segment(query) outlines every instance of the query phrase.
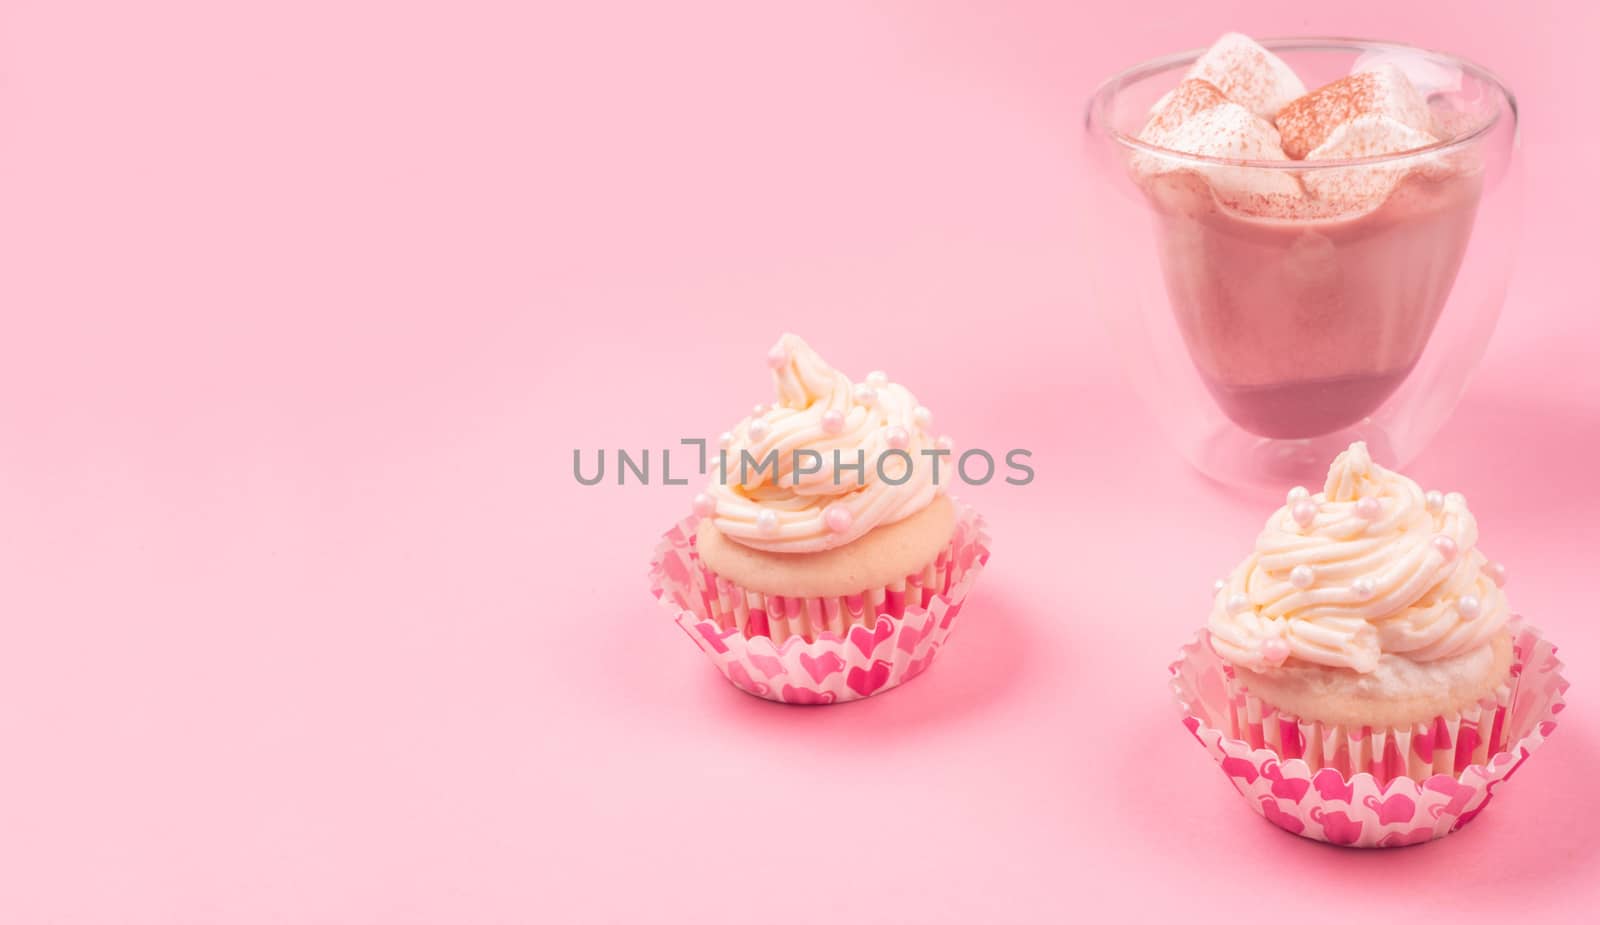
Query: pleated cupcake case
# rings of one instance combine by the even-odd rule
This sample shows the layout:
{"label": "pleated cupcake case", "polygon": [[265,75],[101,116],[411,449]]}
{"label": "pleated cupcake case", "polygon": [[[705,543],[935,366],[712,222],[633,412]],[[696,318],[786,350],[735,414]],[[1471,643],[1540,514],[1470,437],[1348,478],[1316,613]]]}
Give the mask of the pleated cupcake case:
{"label": "pleated cupcake case", "polygon": [[990,543],[980,514],[959,503],[951,542],[924,569],[891,583],[835,597],[797,597],[767,594],[739,586],[707,569],[694,548],[698,517],[687,517],[662,536],[651,565],[652,592],[724,676],[738,688],[759,697],[784,703],[817,704],[847,702],[889,690],[922,674],[946,644],[966,596],[987,561]]}

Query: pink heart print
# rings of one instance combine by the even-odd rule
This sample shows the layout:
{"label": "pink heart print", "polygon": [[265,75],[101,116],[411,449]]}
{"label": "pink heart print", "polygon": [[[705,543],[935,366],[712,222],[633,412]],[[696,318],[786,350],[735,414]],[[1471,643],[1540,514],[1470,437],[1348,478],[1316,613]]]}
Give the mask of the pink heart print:
{"label": "pink heart print", "polygon": [[677,555],[670,555],[662,558],[661,565],[664,574],[675,584],[686,586],[690,584],[690,578],[688,568],[683,558]]}
{"label": "pink heart print", "polygon": [[703,622],[695,625],[699,632],[709,645],[711,650],[718,654],[724,654],[728,652],[728,646],[722,641],[738,633],[737,627],[719,631],[712,624]]}
{"label": "pink heart print", "polygon": [[1281,765],[1276,760],[1270,760],[1261,767],[1262,776],[1273,782],[1271,788],[1274,796],[1285,798],[1297,803],[1303,798],[1310,788],[1310,782],[1306,780],[1297,778],[1286,779],[1282,776]]}
{"label": "pink heart print", "polygon": [[1333,768],[1323,768],[1314,775],[1312,783],[1323,800],[1340,800],[1348,804],[1353,800],[1354,792],[1354,785],[1344,779],[1342,774]]}
{"label": "pink heart print", "polygon": [[863,626],[856,626],[851,629],[849,637],[852,642],[863,655],[870,658],[877,647],[894,633],[895,627],[891,619],[879,619],[871,631]]}
{"label": "pink heart print", "polygon": [[1415,803],[1403,794],[1395,793],[1386,800],[1379,801],[1377,797],[1370,795],[1363,800],[1363,806],[1377,813],[1379,825],[1387,825],[1410,821],[1415,813]]}
{"label": "pink heart print", "polygon": [[1462,784],[1451,776],[1440,774],[1428,778],[1423,784],[1423,790],[1440,793],[1446,796],[1449,802],[1444,805],[1431,807],[1435,820],[1442,815],[1459,815],[1475,792],[1473,788]]}
{"label": "pink heart print", "polygon": [[1292,758],[1303,756],[1305,745],[1303,735],[1297,722],[1285,719],[1280,721],[1280,736],[1284,756]]}
{"label": "pink heart print", "polygon": [[1429,826],[1423,826],[1407,831],[1399,831],[1390,833],[1379,840],[1378,847],[1399,847],[1417,844],[1430,840],[1434,834],[1433,828]]}
{"label": "pink heart print", "polygon": [[1413,734],[1412,741],[1412,749],[1424,763],[1432,763],[1435,744],[1434,726],[1430,723]]}
{"label": "pink heart print", "polygon": [[734,661],[727,663],[727,676],[734,685],[747,692],[761,696],[766,695],[770,689],[767,685],[755,681],[741,663]]}
{"label": "pink heart print", "polygon": [[1455,770],[1458,774],[1467,767],[1471,762],[1472,755],[1480,741],[1476,724],[1465,722],[1461,723],[1458,735],[1455,766]]}
{"label": "pink heart print", "polygon": [[1341,811],[1326,812],[1319,806],[1314,806],[1310,812],[1311,820],[1322,825],[1325,839],[1333,844],[1344,845],[1351,845],[1359,841],[1364,824],[1359,820],[1354,820]]}
{"label": "pink heart print", "polygon": [[920,629],[907,625],[902,628],[897,646],[901,650],[909,654],[915,651],[916,645],[932,631],[934,624],[934,617],[930,614]]}
{"label": "pink heart print", "polygon": [[786,671],[781,659],[773,655],[754,652],[749,652],[748,657],[751,663],[769,679],[774,678]]}
{"label": "pink heart print", "polygon": [[824,691],[820,692],[805,688],[800,688],[785,684],[781,690],[781,698],[785,703],[808,705],[819,705],[833,703],[835,699],[834,693]]}
{"label": "pink heart print", "polygon": [[1275,800],[1270,797],[1261,797],[1261,804],[1263,815],[1272,823],[1295,834],[1302,834],[1305,827],[1303,822],[1293,815],[1279,809]]}
{"label": "pink heart print", "polygon": [[1247,758],[1230,756],[1221,761],[1221,769],[1231,778],[1242,778],[1246,784],[1253,784],[1259,776],[1258,769],[1254,762]]}
{"label": "pink heart print", "polygon": [[871,669],[852,668],[847,675],[846,681],[851,690],[863,697],[869,696],[881,688],[888,682],[892,666],[889,662],[881,659],[873,662]]}
{"label": "pink heart print", "polygon": [[908,664],[905,675],[903,680],[907,681],[918,676],[930,666],[938,649],[936,648],[930,648],[928,652],[920,659],[913,660]]}
{"label": "pink heart print", "polygon": [[1385,743],[1382,755],[1373,764],[1372,772],[1381,780],[1386,780],[1393,776],[1404,774],[1405,765],[1399,753],[1399,747],[1394,737],[1388,737]]}
{"label": "pink heart print", "polygon": [[803,653],[798,657],[802,667],[819,685],[825,678],[843,669],[847,664],[837,652],[828,651],[819,656],[813,657],[809,652]]}

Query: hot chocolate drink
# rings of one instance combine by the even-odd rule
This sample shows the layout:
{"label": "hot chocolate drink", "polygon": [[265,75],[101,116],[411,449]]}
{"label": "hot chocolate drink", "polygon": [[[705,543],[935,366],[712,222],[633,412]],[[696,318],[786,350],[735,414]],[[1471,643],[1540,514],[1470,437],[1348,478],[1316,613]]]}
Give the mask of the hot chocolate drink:
{"label": "hot chocolate drink", "polygon": [[[1468,158],[1428,153],[1448,132],[1402,72],[1389,65],[1350,76],[1280,105],[1269,122],[1262,109],[1301,87],[1286,65],[1242,36],[1230,35],[1194,65],[1189,76],[1159,102],[1139,139],[1152,146],[1203,157],[1204,161],[1135,154],[1132,173],[1154,207],[1158,252],[1169,299],[1191,359],[1218,405],[1238,426],[1263,437],[1292,439],[1324,435],[1360,422],[1393,394],[1417,363],[1450,292],[1469,240],[1482,184],[1481,170]],[[1230,99],[1223,86],[1250,88],[1243,102]],[[1413,151],[1418,154],[1375,162],[1358,159]]]}

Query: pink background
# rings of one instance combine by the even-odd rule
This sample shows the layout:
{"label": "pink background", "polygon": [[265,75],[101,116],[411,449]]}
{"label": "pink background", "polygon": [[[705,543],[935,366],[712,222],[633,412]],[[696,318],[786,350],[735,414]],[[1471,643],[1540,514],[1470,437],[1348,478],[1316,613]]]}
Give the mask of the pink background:
{"label": "pink background", "polygon": [[[1520,908],[1573,922],[1600,902],[1600,723],[1593,539],[1600,389],[1592,250],[1595,15],[1576,3],[1337,3],[1109,4],[1075,13],[1056,3],[601,4],[437,3],[22,2],[0,6],[0,921],[23,922],[999,921],[1117,914],[1172,921],[1388,918],[1391,909],[1488,922]],[[1176,721],[1163,666],[1202,621],[1212,579],[1241,556],[1267,508],[1195,476],[1164,445],[1113,365],[1083,284],[1079,104],[1102,74],[1145,57],[1204,43],[1222,29],[1385,36],[1460,52],[1497,68],[1522,96],[1528,176],[1525,248],[1499,333],[1458,413],[1411,472],[1426,484],[1467,493],[1491,553],[1511,564],[1513,601],[1563,646],[1574,688],[1561,730],[1476,824],[1440,844],[1384,854],[1341,852],[1283,835],[1252,815]],[[854,375],[879,366],[908,381],[962,444],[1035,449],[1036,484],[965,491],[989,516],[997,552],[936,670],[903,691],[847,708],[786,710],[724,684],[646,594],[645,562],[656,536],[686,510],[691,489],[575,485],[571,449],[657,446],[722,429],[767,395],[761,353],[783,328],[798,330]]]}

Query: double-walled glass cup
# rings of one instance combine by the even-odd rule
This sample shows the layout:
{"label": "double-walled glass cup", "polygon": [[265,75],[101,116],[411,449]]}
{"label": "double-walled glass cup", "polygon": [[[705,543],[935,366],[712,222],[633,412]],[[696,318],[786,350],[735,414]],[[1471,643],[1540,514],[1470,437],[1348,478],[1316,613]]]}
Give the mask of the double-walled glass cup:
{"label": "double-walled glass cup", "polygon": [[1371,65],[1395,64],[1425,93],[1442,142],[1402,153],[1341,160],[1236,160],[1186,154],[1140,142],[1137,136],[1162,96],[1178,84],[1199,50],[1140,64],[1105,81],[1088,102],[1085,137],[1099,175],[1086,217],[1099,305],[1134,384],[1182,454],[1204,473],[1230,484],[1269,487],[1314,481],[1337,453],[1355,439],[1366,441],[1375,459],[1401,466],[1417,454],[1448,417],[1483,354],[1504,300],[1519,231],[1520,179],[1516,164],[1517,108],[1511,92],[1487,70],[1460,58],[1396,44],[1344,39],[1283,39],[1262,41],[1313,89]]}

